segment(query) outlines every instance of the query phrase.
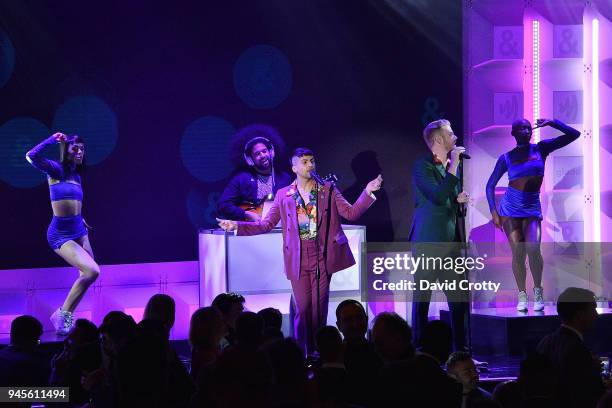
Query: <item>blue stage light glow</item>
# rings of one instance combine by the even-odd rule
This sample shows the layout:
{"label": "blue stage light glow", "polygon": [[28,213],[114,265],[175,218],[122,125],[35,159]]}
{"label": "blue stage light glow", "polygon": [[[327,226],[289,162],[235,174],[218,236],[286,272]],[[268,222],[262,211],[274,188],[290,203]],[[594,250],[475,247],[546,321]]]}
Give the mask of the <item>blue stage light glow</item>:
{"label": "blue stage light glow", "polygon": [[86,161],[88,165],[95,165],[106,159],[114,150],[118,137],[118,131],[116,113],[102,100],[94,96],[77,96],[69,99],[60,106],[56,111],[53,122],[53,129],[68,134],[77,134],[83,137],[86,147]]}
{"label": "blue stage light glow", "polygon": [[217,226],[216,217],[218,216],[217,211],[217,204],[220,194],[218,191],[208,192],[201,191],[195,188],[192,188],[187,195],[186,204],[188,217],[192,224],[197,228],[201,228],[205,227],[210,228],[214,228]]}
{"label": "blue stage light glow", "polygon": [[285,100],[291,91],[292,83],[292,69],[289,61],[283,52],[270,45],[258,45],[245,50],[236,61],[234,68],[234,85],[236,93],[249,106],[256,109],[270,109],[276,107]]}
{"label": "blue stage light glow", "polygon": [[180,144],[180,152],[183,163],[187,170],[195,177],[204,182],[213,182],[218,181],[228,176],[233,169],[228,159],[229,156],[228,151],[230,139],[236,130],[234,126],[222,118],[207,116],[196,120],[187,126],[182,136]]}
{"label": "blue stage light glow", "polygon": [[[50,131],[47,126],[34,118],[26,117],[18,117],[11,120],[0,126],[0,179],[13,187],[24,188],[30,188],[38,186],[45,181],[45,174],[31,166],[25,159],[25,153],[50,135]],[[59,160],[59,149],[48,148],[43,154],[44,156],[55,160]]]}
{"label": "blue stage light glow", "polygon": [[14,69],[15,61],[15,51],[12,43],[6,33],[0,30],[0,87],[2,87],[7,83],[11,76]]}

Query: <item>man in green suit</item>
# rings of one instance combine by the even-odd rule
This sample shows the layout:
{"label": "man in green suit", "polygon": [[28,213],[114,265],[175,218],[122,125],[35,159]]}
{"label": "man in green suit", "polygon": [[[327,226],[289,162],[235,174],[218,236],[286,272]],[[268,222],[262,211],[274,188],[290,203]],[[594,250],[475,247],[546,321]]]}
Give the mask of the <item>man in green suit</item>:
{"label": "man in green suit", "polygon": [[[413,166],[412,181],[415,200],[414,215],[409,239],[412,243],[412,257],[434,258],[441,259],[461,257],[457,227],[458,204],[469,202],[469,195],[464,191],[459,191],[459,175],[460,155],[465,151],[464,147],[456,146],[457,138],[454,134],[449,121],[441,119],[428,124],[423,132],[423,137],[431,153],[417,161]],[[428,320],[428,313],[431,296],[430,284],[435,282],[444,283],[458,282],[467,276],[450,269],[442,267],[439,262],[431,261],[427,268],[418,268],[414,275],[416,289],[413,293],[412,322],[415,343],[418,344],[422,330]],[[450,310],[455,349],[462,351],[465,347],[465,319],[468,309],[468,300],[467,293],[458,289],[444,289]]]}

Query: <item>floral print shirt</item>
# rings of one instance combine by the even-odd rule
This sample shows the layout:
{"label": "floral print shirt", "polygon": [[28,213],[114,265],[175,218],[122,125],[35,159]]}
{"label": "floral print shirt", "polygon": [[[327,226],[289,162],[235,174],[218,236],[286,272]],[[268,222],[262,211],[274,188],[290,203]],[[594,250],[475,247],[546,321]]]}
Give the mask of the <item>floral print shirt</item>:
{"label": "floral print shirt", "polygon": [[317,193],[323,189],[323,186],[318,185],[312,189],[308,197],[308,203],[304,202],[304,199],[299,192],[297,186],[297,180],[292,183],[292,184],[287,192],[287,196],[291,196],[295,199],[299,234],[301,240],[311,240],[316,238],[317,232]]}

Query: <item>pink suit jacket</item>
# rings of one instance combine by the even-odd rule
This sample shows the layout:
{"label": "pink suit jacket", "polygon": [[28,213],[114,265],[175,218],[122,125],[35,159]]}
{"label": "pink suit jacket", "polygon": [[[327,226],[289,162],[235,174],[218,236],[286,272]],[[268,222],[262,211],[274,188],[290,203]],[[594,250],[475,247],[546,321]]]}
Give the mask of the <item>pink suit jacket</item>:
{"label": "pink suit jacket", "polygon": [[[237,236],[245,236],[261,234],[271,231],[281,220],[283,242],[284,263],[286,277],[290,280],[299,279],[301,242],[298,229],[296,203],[292,195],[286,195],[293,184],[278,190],[274,202],[267,215],[261,220],[257,222],[238,222]],[[353,206],[344,198],[337,188],[333,189],[331,205],[330,229],[325,272],[329,275],[354,265],[355,261],[349,247],[348,240],[341,227],[341,217],[354,222],[371,206],[375,199],[369,196],[364,190]],[[323,190],[318,193],[317,221],[319,234],[320,250],[322,255],[327,228],[328,196],[331,184],[325,183]]]}

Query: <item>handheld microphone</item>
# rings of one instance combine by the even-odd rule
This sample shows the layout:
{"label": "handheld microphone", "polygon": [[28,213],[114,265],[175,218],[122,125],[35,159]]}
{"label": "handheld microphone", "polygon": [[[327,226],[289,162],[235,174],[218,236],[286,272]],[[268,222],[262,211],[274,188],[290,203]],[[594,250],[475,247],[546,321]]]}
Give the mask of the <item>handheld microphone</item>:
{"label": "handheld microphone", "polygon": [[459,158],[462,159],[471,159],[471,156],[468,154],[464,152],[462,153],[460,153]]}
{"label": "handheld microphone", "polygon": [[324,182],[322,178],[317,174],[315,170],[312,170],[310,173],[311,178],[314,179],[317,184],[324,185]]}

